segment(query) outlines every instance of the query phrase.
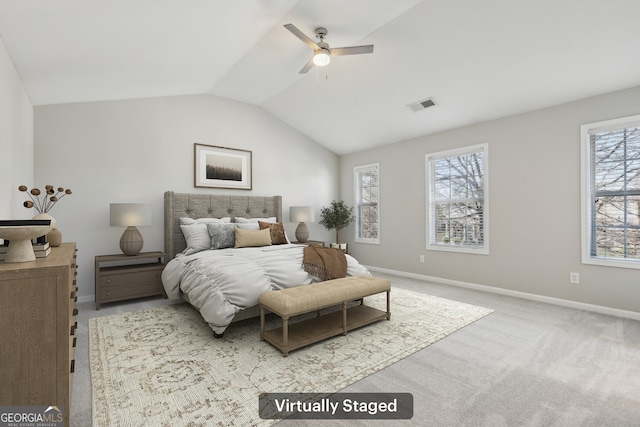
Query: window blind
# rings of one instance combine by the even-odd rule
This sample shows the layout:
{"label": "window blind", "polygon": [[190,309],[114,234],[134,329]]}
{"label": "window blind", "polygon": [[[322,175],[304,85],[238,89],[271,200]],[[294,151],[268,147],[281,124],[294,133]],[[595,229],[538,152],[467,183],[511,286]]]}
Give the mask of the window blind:
{"label": "window blind", "polygon": [[590,178],[588,183],[590,204],[589,256],[593,257],[640,261],[640,122],[630,121],[625,123],[589,129]]}
{"label": "window blind", "polygon": [[465,252],[488,253],[487,228],[487,144],[426,155],[427,201],[428,222],[427,233],[427,249],[463,251]]}
{"label": "window blind", "polygon": [[368,243],[379,243],[380,228],[379,213],[379,165],[378,163],[355,167],[354,169],[356,220],[356,231],[355,240],[359,242]]}

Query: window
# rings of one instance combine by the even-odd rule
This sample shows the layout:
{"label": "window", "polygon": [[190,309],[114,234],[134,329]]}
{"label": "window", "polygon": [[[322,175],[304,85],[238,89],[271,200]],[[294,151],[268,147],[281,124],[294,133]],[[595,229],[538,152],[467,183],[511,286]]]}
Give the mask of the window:
{"label": "window", "polygon": [[582,197],[583,201],[582,216],[582,258],[584,263],[635,268],[640,268],[640,115],[590,124],[581,126],[582,148]]}
{"label": "window", "polygon": [[427,249],[482,254],[489,254],[488,233],[488,144],[483,144],[464,148],[425,155],[426,169],[427,235]]}
{"label": "window", "polygon": [[370,243],[379,244],[380,227],[379,212],[379,165],[378,163],[355,167],[354,169],[356,221],[356,229],[355,242]]}

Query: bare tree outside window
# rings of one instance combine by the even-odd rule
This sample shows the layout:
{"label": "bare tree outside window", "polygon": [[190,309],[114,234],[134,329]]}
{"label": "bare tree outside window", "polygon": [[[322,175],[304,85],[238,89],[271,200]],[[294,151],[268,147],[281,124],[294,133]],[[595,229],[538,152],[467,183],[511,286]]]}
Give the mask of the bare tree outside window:
{"label": "bare tree outside window", "polygon": [[427,249],[474,250],[489,251],[486,239],[486,145],[481,145],[465,149],[427,155],[427,199],[429,216],[428,242]]}
{"label": "bare tree outside window", "polygon": [[379,164],[372,164],[354,168],[355,195],[356,219],[356,232],[355,241],[365,243],[379,243],[379,229],[380,225],[379,216]]}
{"label": "bare tree outside window", "polygon": [[591,256],[640,260],[640,127],[636,126],[593,133],[590,137],[590,149],[592,161],[591,181],[592,195],[592,204]]}

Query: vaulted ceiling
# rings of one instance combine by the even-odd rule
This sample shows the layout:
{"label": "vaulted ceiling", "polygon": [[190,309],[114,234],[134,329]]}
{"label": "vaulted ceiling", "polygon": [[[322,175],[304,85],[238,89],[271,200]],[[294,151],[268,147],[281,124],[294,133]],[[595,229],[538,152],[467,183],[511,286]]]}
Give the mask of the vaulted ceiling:
{"label": "vaulted ceiling", "polygon": [[[206,93],[256,105],[340,155],[449,129],[640,85],[640,1],[636,0],[315,0],[259,0],[239,1],[217,0],[0,0],[0,36],[34,105],[40,105]],[[328,28],[327,42],[333,47],[374,44],[374,54],[334,57],[329,66],[302,74],[298,73],[311,56],[313,51],[282,26],[291,22],[312,38],[316,27]],[[431,97],[438,105],[415,113],[407,105]]]}

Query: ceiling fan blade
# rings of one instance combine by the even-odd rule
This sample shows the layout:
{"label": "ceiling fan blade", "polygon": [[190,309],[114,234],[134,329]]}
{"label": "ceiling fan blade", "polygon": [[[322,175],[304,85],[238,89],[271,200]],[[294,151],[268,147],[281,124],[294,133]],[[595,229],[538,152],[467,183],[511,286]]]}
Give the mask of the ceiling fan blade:
{"label": "ceiling fan blade", "polygon": [[292,24],[285,24],[284,27],[286,28],[306,44],[310,47],[315,50],[320,49],[320,48],[315,42],[305,35],[305,34]]}
{"label": "ceiling fan blade", "polygon": [[359,54],[363,54],[372,53],[374,46],[372,45],[365,45],[361,46],[346,47],[336,48],[331,48],[331,56],[339,56]]}
{"label": "ceiling fan blade", "polygon": [[304,74],[306,73],[314,66],[313,57],[305,64],[305,66],[300,70],[299,74]]}

